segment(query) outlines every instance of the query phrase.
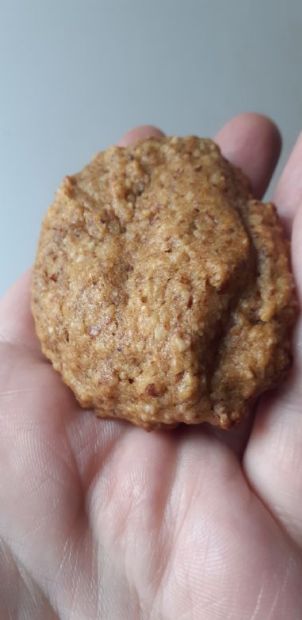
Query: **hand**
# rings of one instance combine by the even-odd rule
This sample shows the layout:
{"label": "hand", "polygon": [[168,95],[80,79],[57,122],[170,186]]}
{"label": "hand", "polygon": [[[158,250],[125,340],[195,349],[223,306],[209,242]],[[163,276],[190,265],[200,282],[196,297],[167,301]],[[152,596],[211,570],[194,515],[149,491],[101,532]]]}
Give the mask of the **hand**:
{"label": "hand", "polygon": [[[263,398],[255,414],[253,425],[226,433],[204,427],[186,428],[170,432],[146,432],[122,422],[96,420],[92,414],[79,408],[70,392],[40,353],[29,308],[29,275],[25,275],[9,292],[0,305],[0,594],[2,618],[105,620],[298,620],[302,618],[302,392],[302,325],[300,320],[295,333],[295,366],[287,383],[272,396]],[[278,131],[269,119],[247,113],[227,123],[216,138],[224,154],[250,176],[257,197],[265,191],[279,154],[280,143]],[[294,216],[302,197],[302,141],[300,137],[283,172],[274,197],[288,231],[293,227],[292,257],[297,285],[302,296],[302,210]],[[130,144],[142,136],[158,134],[154,128],[144,127],[128,133],[120,144]]]}

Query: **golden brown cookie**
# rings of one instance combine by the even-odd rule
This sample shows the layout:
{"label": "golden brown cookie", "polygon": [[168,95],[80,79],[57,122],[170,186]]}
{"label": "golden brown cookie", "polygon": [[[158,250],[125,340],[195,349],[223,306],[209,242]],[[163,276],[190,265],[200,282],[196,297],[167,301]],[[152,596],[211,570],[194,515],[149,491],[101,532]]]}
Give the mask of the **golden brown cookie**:
{"label": "golden brown cookie", "polygon": [[261,203],[253,198],[246,177],[223,158],[213,141],[195,137],[181,138],[172,137],[147,140],[128,148],[113,147],[99,154],[79,174],[65,178],[44,220],[34,269],[32,307],[38,335],[44,352],[83,407],[94,408],[98,416],[127,419],[148,429],[183,422],[190,424],[206,421],[227,428],[242,417],[251,399],[279,382],[290,363],[290,335],[296,312],[293,278],[290,272],[287,246],[273,205]]}

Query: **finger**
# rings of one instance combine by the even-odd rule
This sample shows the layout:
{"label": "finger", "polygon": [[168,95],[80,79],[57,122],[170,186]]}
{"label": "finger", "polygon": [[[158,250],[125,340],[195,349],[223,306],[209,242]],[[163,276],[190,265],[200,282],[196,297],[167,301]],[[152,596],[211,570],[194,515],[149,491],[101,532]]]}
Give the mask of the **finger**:
{"label": "finger", "polygon": [[241,168],[246,175],[250,178],[254,195],[258,198],[265,192],[270,181],[279,157],[281,148],[281,138],[280,133],[276,125],[268,117],[253,113],[246,113],[238,116],[229,121],[218,133],[215,140],[219,145],[224,156],[235,165]]}
{"label": "finger", "polygon": [[153,126],[149,125],[144,125],[135,128],[129,131],[125,134],[123,136],[118,142],[118,146],[127,146],[138,142],[145,139],[152,137],[158,138],[159,137],[163,137],[164,133],[159,129]]}
{"label": "finger", "polygon": [[[302,399],[302,386],[301,382],[302,364],[302,317],[296,326],[293,339],[294,357],[294,365],[288,380],[276,393],[266,398],[261,403],[244,457],[244,467],[250,482],[262,499],[276,516],[296,543],[302,546],[302,472],[301,465],[302,443],[301,407]],[[300,207],[294,220],[292,243],[292,262],[299,296],[300,304],[302,303],[302,211]]]}
{"label": "finger", "polygon": [[[286,386],[277,393],[267,396],[262,400],[256,416],[252,432],[243,457],[243,467],[250,485],[275,517],[282,525],[296,544],[302,546],[302,506],[301,502],[302,488],[301,458],[302,444],[301,407],[302,393],[298,391],[298,371],[294,371]],[[300,342],[301,340],[301,325],[300,327]]]}
{"label": "finger", "polygon": [[0,322],[1,328],[0,337],[0,341],[4,342],[17,344],[23,346],[29,347],[38,353],[41,349],[35,333],[34,323],[30,307],[31,270],[29,270],[21,276],[7,292],[0,302]]}
{"label": "finger", "polygon": [[291,229],[292,222],[299,205],[302,204],[302,132],[298,139],[286,164],[275,191],[274,198],[275,203],[278,205],[278,210],[288,230]]}

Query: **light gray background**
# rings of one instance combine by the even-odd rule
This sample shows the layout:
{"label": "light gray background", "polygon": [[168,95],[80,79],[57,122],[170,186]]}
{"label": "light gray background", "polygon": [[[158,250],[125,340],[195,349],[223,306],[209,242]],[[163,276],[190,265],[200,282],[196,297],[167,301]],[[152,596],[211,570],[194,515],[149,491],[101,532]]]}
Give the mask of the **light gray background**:
{"label": "light gray background", "polygon": [[242,111],[255,110],[271,115],[280,125],[287,153],[302,125],[302,0],[163,0],[0,0],[0,293],[30,264],[33,258],[41,218],[62,176],[77,170],[99,149],[117,140],[121,133],[139,123],[153,123],[164,128],[168,133],[212,135],[229,117]]}

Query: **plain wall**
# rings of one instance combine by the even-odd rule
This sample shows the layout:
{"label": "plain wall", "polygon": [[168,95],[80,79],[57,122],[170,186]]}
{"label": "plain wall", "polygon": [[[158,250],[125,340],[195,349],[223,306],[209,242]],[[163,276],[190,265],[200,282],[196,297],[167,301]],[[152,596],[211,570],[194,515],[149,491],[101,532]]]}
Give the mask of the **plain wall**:
{"label": "plain wall", "polygon": [[152,123],[163,128],[167,133],[213,135],[229,117],[243,111],[258,111],[269,115],[279,123],[284,139],[284,159],[302,126],[302,43],[302,0],[92,0],[0,0],[0,72],[1,80],[0,103],[0,293],[32,262],[41,219],[62,177],[79,169],[96,151],[117,140],[124,131],[140,123]]}

